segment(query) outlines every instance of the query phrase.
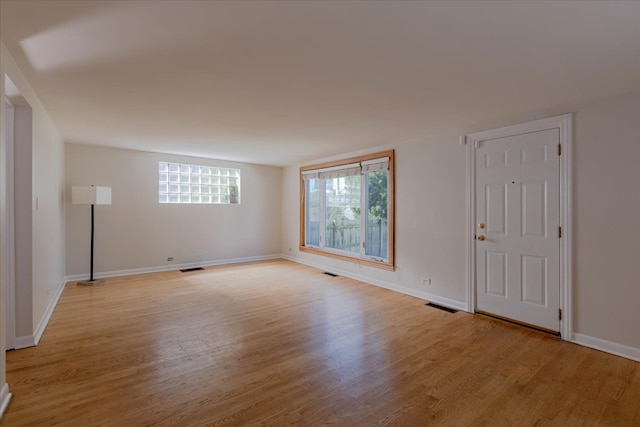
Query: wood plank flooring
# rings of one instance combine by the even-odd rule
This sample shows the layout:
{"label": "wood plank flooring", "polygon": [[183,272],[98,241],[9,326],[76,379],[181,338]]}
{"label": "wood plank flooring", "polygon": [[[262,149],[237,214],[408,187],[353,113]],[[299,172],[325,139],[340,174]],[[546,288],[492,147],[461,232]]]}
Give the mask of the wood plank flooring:
{"label": "wood plank flooring", "polygon": [[105,284],[94,288],[67,284],[39,346],[7,353],[7,377],[14,397],[2,421],[3,426],[361,426],[547,426],[640,426],[640,363],[560,341],[554,337],[492,319],[461,312],[453,314],[425,306],[425,301],[341,277],[330,277],[313,268],[282,260],[217,267],[189,273],[169,272],[108,279]]}

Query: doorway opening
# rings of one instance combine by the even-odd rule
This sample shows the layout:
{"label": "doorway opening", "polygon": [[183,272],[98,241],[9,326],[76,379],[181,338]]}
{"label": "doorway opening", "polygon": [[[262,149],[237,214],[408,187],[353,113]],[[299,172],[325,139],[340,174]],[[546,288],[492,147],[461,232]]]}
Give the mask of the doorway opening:
{"label": "doorway opening", "polygon": [[[9,76],[5,75],[4,85],[5,103],[4,130],[5,144],[2,161],[3,169],[2,173],[4,190],[3,211],[4,222],[0,231],[4,251],[1,273],[5,282],[6,312],[6,350],[24,347],[19,339],[23,335],[30,335],[31,310],[32,264],[32,145],[33,117],[31,107]],[[23,317],[28,322],[20,322]]]}

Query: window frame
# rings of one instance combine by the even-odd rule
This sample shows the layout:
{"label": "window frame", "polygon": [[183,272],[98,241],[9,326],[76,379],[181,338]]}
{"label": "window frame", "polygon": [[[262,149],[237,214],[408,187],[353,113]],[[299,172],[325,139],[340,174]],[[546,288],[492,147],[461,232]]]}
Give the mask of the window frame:
{"label": "window frame", "polygon": [[[392,271],[395,271],[394,257],[395,251],[395,173],[394,150],[380,152],[328,162],[303,166],[299,168],[300,191],[300,223],[299,232],[300,236],[299,247],[300,251],[364,265]],[[306,239],[306,186],[302,174],[307,171],[336,167],[378,159],[388,156],[389,162],[388,167],[387,190],[388,256],[386,260],[371,256],[355,254],[351,254],[345,251],[322,247],[323,241],[320,246],[306,246]],[[364,206],[363,202],[366,185],[361,185],[361,210]],[[322,191],[320,206],[325,206],[326,197]],[[325,180],[320,181],[321,189]],[[362,215],[366,216],[363,211]]]}
{"label": "window frame", "polygon": [[[170,205],[239,205],[241,202],[241,169],[232,167],[190,164],[160,160],[158,163],[158,203]],[[176,173],[181,176],[186,174],[189,178],[189,182],[182,182],[180,178],[177,182],[172,182],[169,177],[171,166],[177,167],[179,171]],[[208,182],[190,182],[195,175],[200,180],[207,177],[212,181],[215,179],[221,181],[225,179],[229,180],[234,179],[237,185]],[[168,190],[165,192],[162,191],[162,184],[166,184],[168,189],[171,185],[186,186],[189,188],[189,192],[183,192],[173,193]],[[215,175],[201,172],[205,169],[212,169],[234,171],[236,176],[226,175],[219,173]],[[192,191],[196,185],[201,191],[203,187],[209,187],[209,193],[196,193]],[[226,186],[228,189],[235,188],[235,194],[224,194],[219,191]],[[192,197],[210,197],[210,202],[196,201],[191,201]],[[170,201],[170,195],[177,194],[179,198],[178,201]],[[223,197],[228,197],[228,202],[219,201],[215,203],[214,198],[223,199]],[[161,177],[163,173],[167,173],[167,181],[161,181]],[[189,201],[182,201],[182,195],[188,196]],[[161,171],[164,163],[167,167],[167,172]],[[164,202],[161,198],[163,193],[168,197]],[[193,172],[191,168],[198,168],[198,172]],[[187,167],[188,171],[182,171],[183,167]],[[216,188],[218,192],[213,192]]]}

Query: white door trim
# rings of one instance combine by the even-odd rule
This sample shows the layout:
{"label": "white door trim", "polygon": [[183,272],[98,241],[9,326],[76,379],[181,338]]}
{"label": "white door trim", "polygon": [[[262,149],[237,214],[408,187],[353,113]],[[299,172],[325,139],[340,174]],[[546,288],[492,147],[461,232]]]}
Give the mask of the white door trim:
{"label": "white door trim", "polygon": [[572,114],[568,113],[560,116],[552,117],[495,129],[472,133],[466,136],[467,146],[467,185],[466,189],[467,201],[467,230],[466,234],[467,242],[467,312],[475,313],[476,307],[476,270],[475,261],[476,257],[474,236],[476,232],[475,207],[476,196],[475,191],[476,180],[475,161],[475,149],[479,143],[485,140],[551,129],[559,129],[560,141],[562,152],[560,158],[560,222],[562,229],[562,237],[560,241],[560,308],[562,312],[562,318],[560,322],[560,332],[563,340],[571,340],[573,331],[572,320],[572,220],[571,204],[572,174],[572,155],[573,125]]}

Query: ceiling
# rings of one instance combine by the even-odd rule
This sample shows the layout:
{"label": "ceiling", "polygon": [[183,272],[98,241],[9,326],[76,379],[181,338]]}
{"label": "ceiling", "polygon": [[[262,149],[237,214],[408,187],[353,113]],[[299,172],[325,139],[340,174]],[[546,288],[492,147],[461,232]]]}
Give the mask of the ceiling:
{"label": "ceiling", "polygon": [[640,2],[478,2],[318,1],[314,2],[114,1],[0,1],[1,36],[66,141],[274,165],[287,165],[377,146],[416,139],[493,120],[640,89]]}

